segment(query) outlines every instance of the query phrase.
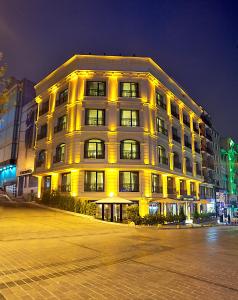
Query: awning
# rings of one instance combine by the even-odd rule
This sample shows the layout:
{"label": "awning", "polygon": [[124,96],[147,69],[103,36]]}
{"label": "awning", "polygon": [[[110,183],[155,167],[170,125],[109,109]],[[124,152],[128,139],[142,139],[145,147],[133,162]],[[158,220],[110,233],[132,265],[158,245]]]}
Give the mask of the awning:
{"label": "awning", "polygon": [[133,202],[129,200],[119,197],[114,196],[112,197],[104,198],[96,201],[93,203],[100,204],[133,204]]}
{"label": "awning", "polygon": [[152,203],[158,203],[173,204],[183,203],[186,201],[176,200],[178,199],[166,198],[158,198],[156,199],[152,199],[151,198],[150,203],[154,202]]}

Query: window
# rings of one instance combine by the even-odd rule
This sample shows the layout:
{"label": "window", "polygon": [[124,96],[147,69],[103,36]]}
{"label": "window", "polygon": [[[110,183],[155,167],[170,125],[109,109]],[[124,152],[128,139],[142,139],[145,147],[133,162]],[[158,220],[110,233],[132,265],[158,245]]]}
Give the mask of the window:
{"label": "window", "polygon": [[41,126],[39,132],[37,136],[37,140],[39,140],[45,138],[47,135],[47,124],[45,124]]}
{"label": "window", "polygon": [[87,158],[104,159],[105,157],[105,146],[104,141],[96,139],[92,139],[85,142],[84,151],[84,157]]}
{"label": "window", "polygon": [[56,101],[56,107],[68,101],[68,89],[64,89],[66,90],[61,91],[58,96],[58,99]]}
{"label": "window", "polygon": [[139,87],[138,83],[132,82],[121,82],[120,85],[120,97],[131,97],[129,98],[139,97]]}
{"label": "window", "polygon": [[120,192],[139,192],[139,172],[121,171],[119,173],[119,188]]}
{"label": "window", "polygon": [[196,166],[196,174],[199,176],[201,176],[201,166],[197,161]]}
{"label": "window", "polygon": [[29,175],[29,180],[28,187],[30,188],[39,186],[38,185],[38,178],[32,175]]}
{"label": "window", "polygon": [[157,105],[165,110],[166,110],[167,107],[166,104],[164,96],[159,93],[160,92],[156,92],[156,101]]}
{"label": "window", "polygon": [[132,127],[139,126],[139,111],[137,110],[121,110],[120,113],[120,125],[123,126],[128,126]]}
{"label": "window", "polygon": [[103,192],[104,190],[104,172],[102,171],[85,171],[85,179],[84,190],[90,192]]}
{"label": "window", "polygon": [[181,169],[181,165],[179,155],[177,152],[174,152],[174,168]]}
{"label": "window", "polygon": [[152,177],[151,176],[152,184],[152,193],[162,193],[162,186],[160,186],[160,176],[157,174],[153,174],[151,175]]}
{"label": "window", "polygon": [[179,143],[181,143],[181,138],[179,137],[177,128],[173,127],[172,128],[172,134],[173,140]]}
{"label": "window", "polygon": [[183,122],[186,126],[190,127],[190,125],[189,116],[185,113],[183,113]]}
{"label": "window", "polygon": [[42,103],[41,102],[41,107],[39,111],[39,116],[40,116],[48,112],[49,110],[49,100],[46,101]]}
{"label": "window", "polygon": [[161,164],[166,164],[166,165],[168,164],[168,160],[166,156],[166,151],[164,147],[162,146],[158,146],[158,162]]}
{"label": "window", "polygon": [[95,125],[93,126],[101,125],[105,125],[105,110],[103,109],[86,109],[85,112],[85,125]]}
{"label": "window", "polygon": [[125,141],[121,141],[120,148],[120,158],[123,159],[140,159],[140,145],[138,141],[132,140],[123,140]]}
{"label": "window", "polygon": [[58,117],[57,124],[54,128],[54,133],[56,133],[66,129],[66,115],[61,116],[59,119]]}
{"label": "window", "polygon": [[185,134],[184,137],[184,144],[186,147],[191,149],[191,145],[188,135]]}
{"label": "window", "polygon": [[178,119],[179,119],[179,114],[177,105],[173,103],[171,103],[171,114]]}
{"label": "window", "polygon": [[69,173],[63,173],[61,176],[61,186],[60,188],[61,192],[70,192],[71,190],[71,174]]}
{"label": "window", "polygon": [[45,150],[41,150],[38,154],[36,162],[36,167],[38,167],[42,166],[45,162],[46,156],[46,152]]}
{"label": "window", "polygon": [[167,180],[167,186],[168,194],[172,195],[176,194],[175,181],[176,180],[172,177],[169,177],[168,175]]}
{"label": "window", "polygon": [[197,141],[195,141],[194,144],[194,148],[195,152],[200,153],[200,149],[199,145]]}
{"label": "window", "polygon": [[167,136],[168,134],[168,130],[166,129],[164,120],[160,118],[156,118],[156,123],[158,132],[159,132]]}
{"label": "window", "polygon": [[56,152],[54,157],[53,158],[53,162],[56,163],[60,162],[64,162],[65,156],[65,144],[61,144],[56,147]]}
{"label": "window", "polygon": [[190,184],[190,191],[192,196],[196,196],[196,189],[195,184],[196,183],[192,182]]}
{"label": "window", "polygon": [[186,183],[185,180],[180,180],[180,194],[183,195],[187,195]]}
{"label": "window", "polygon": [[191,173],[192,172],[192,168],[191,163],[189,158],[187,158],[189,157],[185,158],[186,162],[186,171]]}
{"label": "window", "polygon": [[87,81],[86,84],[86,96],[106,96],[106,82],[102,81]]}
{"label": "window", "polygon": [[43,189],[46,190],[50,190],[51,188],[51,176],[44,176],[43,179]]}

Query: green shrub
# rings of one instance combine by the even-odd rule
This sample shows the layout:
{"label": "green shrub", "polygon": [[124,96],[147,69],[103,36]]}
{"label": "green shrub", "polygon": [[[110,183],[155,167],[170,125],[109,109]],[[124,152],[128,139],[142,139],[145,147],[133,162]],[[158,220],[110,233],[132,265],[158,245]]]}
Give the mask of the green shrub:
{"label": "green shrub", "polygon": [[172,213],[168,213],[166,216],[165,220],[169,223],[173,223],[175,220],[174,215]]}
{"label": "green shrub", "polygon": [[96,203],[92,202],[87,202],[86,205],[86,214],[89,215],[94,216],[95,218],[96,214]]}

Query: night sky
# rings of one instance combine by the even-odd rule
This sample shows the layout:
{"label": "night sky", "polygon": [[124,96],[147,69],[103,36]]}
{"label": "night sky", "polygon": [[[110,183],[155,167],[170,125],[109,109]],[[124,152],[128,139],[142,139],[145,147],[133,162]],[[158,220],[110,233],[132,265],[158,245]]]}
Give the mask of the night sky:
{"label": "night sky", "polygon": [[9,66],[8,75],[12,75],[20,79],[25,77],[36,82],[73,55],[78,53],[109,54],[116,55],[120,53],[124,55],[150,56],[172,77],[200,104],[210,112],[216,129],[223,135],[234,137],[238,142],[238,120],[237,116],[238,102],[238,1],[201,1],[197,0],[131,1],[114,1],[48,0],[0,0],[0,51],[4,52],[5,60]]}

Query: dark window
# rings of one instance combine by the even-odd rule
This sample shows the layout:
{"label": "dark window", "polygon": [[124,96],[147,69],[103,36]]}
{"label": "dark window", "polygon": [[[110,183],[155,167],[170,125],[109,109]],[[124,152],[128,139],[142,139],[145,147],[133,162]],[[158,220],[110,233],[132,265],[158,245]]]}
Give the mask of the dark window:
{"label": "dark window", "polygon": [[177,128],[173,127],[172,128],[172,134],[173,140],[179,143],[181,143],[181,139],[179,135],[178,136],[178,132]]}
{"label": "dark window", "polygon": [[120,97],[131,97],[129,98],[139,97],[139,87],[138,83],[132,82],[121,82],[120,85]]}
{"label": "dark window", "polygon": [[186,184],[185,180],[180,180],[180,194],[183,195],[187,195],[187,191]]}
{"label": "dark window", "polygon": [[66,90],[61,91],[58,96],[58,99],[56,101],[56,107],[68,101],[68,89],[64,89]]}
{"label": "dark window", "polygon": [[162,146],[158,146],[158,161],[160,164],[164,164],[166,165],[168,164],[168,160],[166,156],[166,151],[164,147]]}
{"label": "dark window", "polygon": [[162,186],[160,184],[160,176],[157,174],[153,174],[151,175],[152,187],[152,193],[162,193]]}
{"label": "dark window", "polygon": [[195,140],[194,145],[195,152],[200,153],[200,147],[197,141],[196,142]]}
{"label": "dark window", "polygon": [[179,156],[180,155],[176,152],[174,152],[174,168],[181,169],[181,164]]}
{"label": "dark window", "polygon": [[160,118],[156,118],[156,123],[158,132],[159,132],[167,136],[168,134],[168,130],[166,129],[164,120]]}
{"label": "dark window", "polygon": [[40,116],[48,112],[49,110],[49,100],[46,101],[41,103],[39,112],[39,116]]}
{"label": "dark window", "polygon": [[188,135],[185,134],[184,137],[184,144],[186,147],[191,149],[191,145]]}
{"label": "dark window", "polygon": [[158,92],[156,92],[156,101],[157,105],[165,110],[166,110],[167,106],[165,101],[165,97]]}
{"label": "dark window", "polygon": [[37,187],[38,185],[38,181],[37,177],[30,175],[29,174],[29,179],[28,186],[29,188],[33,187]]}
{"label": "dark window", "polygon": [[105,157],[105,146],[104,141],[96,139],[92,139],[85,142],[84,151],[84,157],[87,158],[104,159]]}
{"label": "dark window", "polygon": [[120,158],[123,159],[140,159],[140,145],[138,141],[132,140],[123,140],[125,141],[121,141],[120,148]]}
{"label": "dark window", "polygon": [[196,174],[200,176],[201,176],[201,167],[199,163],[197,161],[196,166]]}
{"label": "dark window", "polygon": [[41,126],[39,132],[37,136],[37,140],[39,140],[45,138],[47,135],[47,124],[45,124]]}
{"label": "dark window", "polygon": [[189,116],[185,113],[183,113],[183,122],[186,126],[190,127],[190,125]]}
{"label": "dark window", "polygon": [[85,112],[85,125],[95,125],[93,126],[101,125],[105,125],[105,110],[103,109],[86,109]]}
{"label": "dark window", "polygon": [[139,172],[121,171],[119,173],[119,188],[120,192],[139,192]]}
{"label": "dark window", "polygon": [[191,163],[189,158],[186,158],[186,171],[191,173],[192,172],[192,168]]}
{"label": "dark window", "polygon": [[40,150],[37,156],[36,163],[36,167],[40,167],[41,166],[45,163],[46,157],[46,152],[45,150],[41,150],[41,152]]}
{"label": "dark window", "polygon": [[65,158],[65,144],[61,144],[56,147],[56,152],[54,157],[53,158],[53,162],[56,163],[60,162],[64,162]]}
{"label": "dark window", "polygon": [[54,133],[56,133],[66,129],[66,115],[61,116],[59,119],[58,117],[57,124],[54,128]]}
{"label": "dark window", "polygon": [[168,194],[172,195],[170,194],[174,195],[176,194],[175,181],[176,180],[172,177],[167,177],[167,186]]}
{"label": "dark window", "polygon": [[134,127],[139,126],[139,111],[137,110],[121,110],[120,113],[120,125],[123,126],[127,126]]}
{"label": "dark window", "polygon": [[60,176],[62,176],[61,179],[61,184],[60,191],[63,192],[70,192],[71,190],[71,174],[69,173],[64,173]]}
{"label": "dark window", "polygon": [[197,123],[195,122],[193,122],[193,130],[197,133],[199,133],[199,128]]}
{"label": "dark window", "polygon": [[104,190],[104,172],[102,171],[85,171],[85,179],[84,190],[90,192],[103,192]]}
{"label": "dark window", "polygon": [[86,96],[106,96],[106,82],[102,81],[87,81],[86,84]]}
{"label": "dark window", "polygon": [[177,105],[176,105],[172,103],[171,104],[171,114],[178,119],[179,119],[179,114]]}
{"label": "dark window", "polygon": [[196,183],[192,182],[190,184],[190,191],[192,196],[196,196],[196,189],[195,184]]}

